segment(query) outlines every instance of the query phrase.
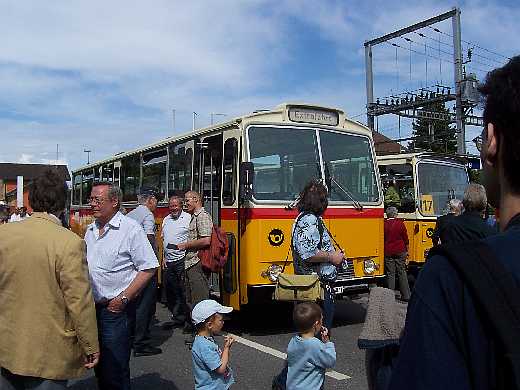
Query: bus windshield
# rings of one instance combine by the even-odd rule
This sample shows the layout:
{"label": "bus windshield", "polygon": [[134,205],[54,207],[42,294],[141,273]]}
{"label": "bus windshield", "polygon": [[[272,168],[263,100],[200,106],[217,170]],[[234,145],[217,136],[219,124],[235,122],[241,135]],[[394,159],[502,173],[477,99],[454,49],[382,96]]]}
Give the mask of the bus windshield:
{"label": "bus windshield", "polygon": [[431,163],[424,163],[422,162],[418,164],[418,174],[420,210],[423,215],[434,215],[438,216],[444,214],[445,209],[448,201],[453,198],[462,199],[465,190],[469,183],[469,181],[466,169],[462,166]]}
{"label": "bus windshield", "polygon": [[330,191],[330,200],[342,202],[377,202],[379,199],[377,183],[370,145],[368,137],[359,136],[322,130],[316,131],[311,129],[262,127],[251,127],[248,134],[249,138],[250,161],[254,164],[255,177],[254,196],[256,200],[291,201],[295,199],[308,181],[313,178],[322,179],[318,137],[321,144],[325,175],[325,179]]}

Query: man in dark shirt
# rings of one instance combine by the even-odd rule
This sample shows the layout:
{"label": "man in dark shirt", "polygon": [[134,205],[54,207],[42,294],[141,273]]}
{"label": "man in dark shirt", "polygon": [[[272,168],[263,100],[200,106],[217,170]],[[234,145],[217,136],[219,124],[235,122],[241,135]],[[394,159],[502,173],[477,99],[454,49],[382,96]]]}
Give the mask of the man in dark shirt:
{"label": "man in dark shirt", "polygon": [[485,238],[496,233],[485,221],[483,217],[487,204],[487,198],[485,189],[481,184],[471,183],[465,191],[463,199],[464,212],[458,217],[450,219],[446,225],[440,230],[439,234],[441,243],[445,244],[458,243],[471,240]]}
{"label": "man in dark shirt", "polygon": [[[435,256],[426,263],[419,276],[409,305],[405,328],[398,360],[393,372],[389,390],[416,389],[455,389],[460,390],[496,388],[496,342],[484,324],[485,319],[480,317],[471,293],[449,261],[444,256]],[[520,262],[517,255],[520,244],[520,172],[517,168],[520,164],[520,56],[516,56],[506,65],[488,74],[485,84],[479,88],[485,99],[484,120],[485,125],[482,135],[481,156],[484,181],[490,204],[501,209],[500,225],[501,233],[488,237],[485,241],[498,259],[511,274],[520,287]]]}
{"label": "man in dark shirt", "polygon": [[437,245],[441,243],[440,238],[441,230],[442,232],[447,225],[451,222],[453,218],[460,215],[462,211],[462,202],[458,199],[451,199],[448,203],[447,207],[448,211],[446,215],[439,216],[437,219],[434,231],[432,237],[432,241],[433,245]]}

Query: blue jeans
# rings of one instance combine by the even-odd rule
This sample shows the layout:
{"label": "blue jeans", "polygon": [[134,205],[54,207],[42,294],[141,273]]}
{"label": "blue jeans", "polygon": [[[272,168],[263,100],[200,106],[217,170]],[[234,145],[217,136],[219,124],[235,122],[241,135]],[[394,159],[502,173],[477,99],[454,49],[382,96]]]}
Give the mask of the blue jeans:
{"label": "blue jeans", "polygon": [[97,376],[99,390],[130,390],[130,371],[129,367],[130,353],[130,331],[132,317],[135,315],[135,305],[131,302],[122,313],[113,313],[108,310],[106,306],[102,306],[96,305],[96,310],[100,347],[100,362],[95,368],[96,378]]}
{"label": "blue jeans", "polygon": [[322,304],[323,312],[323,325],[330,331],[332,327],[334,317],[335,309],[334,293],[331,285],[329,283],[324,285],[325,290],[324,295],[324,299]]}

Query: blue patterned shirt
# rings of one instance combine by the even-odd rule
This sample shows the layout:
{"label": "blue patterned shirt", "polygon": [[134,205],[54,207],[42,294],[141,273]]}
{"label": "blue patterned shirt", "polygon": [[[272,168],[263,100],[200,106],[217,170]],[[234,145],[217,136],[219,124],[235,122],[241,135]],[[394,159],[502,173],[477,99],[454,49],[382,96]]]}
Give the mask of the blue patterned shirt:
{"label": "blue patterned shirt", "polygon": [[318,221],[323,222],[321,218],[313,214],[300,214],[293,225],[292,232],[292,239],[293,243],[292,248],[294,269],[296,274],[305,274],[318,273],[320,263],[312,263],[305,261],[318,253],[319,249],[329,252],[334,250],[330,237],[326,229],[324,228],[321,248],[318,248],[320,240],[320,235],[318,227]]}

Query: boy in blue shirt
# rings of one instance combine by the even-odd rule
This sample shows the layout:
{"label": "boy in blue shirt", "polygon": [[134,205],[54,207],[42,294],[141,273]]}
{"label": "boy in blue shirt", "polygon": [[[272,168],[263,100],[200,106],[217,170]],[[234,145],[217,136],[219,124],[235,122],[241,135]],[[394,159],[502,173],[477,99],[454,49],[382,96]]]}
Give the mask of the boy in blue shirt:
{"label": "boy in blue shirt", "polygon": [[[298,333],[291,340],[288,345],[287,354],[288,371],[286,384],[287,390],[305,390],[318,389],[322,388],[326,369],[331,368],[335,365],[336,359],[336,353],[334,344],[329,340],[328,330],[322,324],[323,319],[321,307],[313,302],[305,302],[296,305],[293,311],[293,320]],[[321,333],[321,340],[314,336]]]}
{"label": "boy in blue shirt", "polygon": [[233,374],[228,365],[230,348],[235,340],[230,336],[224,336],[224,346],[222,352],[216,343],[213,336],[222,330],[224,322],[222,314],[231,313],[232,307],[223,306],[213,300],[208,299],[200,302],[192,309],[192,320],[195,326],[197,332],[192,347],[192,356],[193,370],[196,390],[224,390],[229,388],[234,382]]}

